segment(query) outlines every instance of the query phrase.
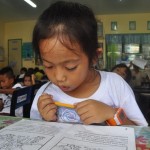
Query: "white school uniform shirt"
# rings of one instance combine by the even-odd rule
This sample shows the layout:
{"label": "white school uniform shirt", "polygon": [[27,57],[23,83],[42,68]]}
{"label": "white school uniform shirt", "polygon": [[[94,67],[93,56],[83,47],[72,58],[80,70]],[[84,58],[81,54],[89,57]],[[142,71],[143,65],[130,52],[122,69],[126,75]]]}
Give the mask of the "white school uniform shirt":
{"label": "white school uniform shirt", "polygon": [[[12,94],[0,94],[0,100],[1,98],[4,104],[4,107],[2,111],[0,111],[0,113],[10,113],[10,109],[11,103]],[[12,87],[13,89],[22,88],[21,84],[17,84],[19,83],[16,84]]]}
{"label": "white school uniform shirt", "polygon": [[[115,73],[111,72],[99,71],[101,78],[100,86],[99,87],[91,96],[84,98],[77,98],[70,96],[63,92],[63,91],[53,84],[49,82],[43,85],[38,91],[35,97],[31,108],[30,115],[31,119],[38,119],[42,120],[42,118],[38,110],[37,105],[38,100],[42,93],[46,93],[52,95],[55,101],[59,101],[63,103],[72,104],[83,101],[89,99],[91,99],[99,101],[104,103],[112,107],[117,108],[123,108],[128,118],[129,119],[134,122],[138,125],[143,126],[147,126],[148,124],[140,110],[136,102],[134,94],[132,90],[128,84],[124,81],[124,79]],[[81,123],[80,118],[77,114],[74,109],[70,109],[62,107],[59,107],[58,110],[57,115],[58,117],[58,121],[63,122],[70,122]]]}
{"label": "white school uniform shirt", "polygon": [[1,112],[4,113],[10,113],[11,97],[13,96],[10,94],[0,94],[0,100],[1,98],[4,105],[4,107],[2,111],[0,111],[1,114]]}

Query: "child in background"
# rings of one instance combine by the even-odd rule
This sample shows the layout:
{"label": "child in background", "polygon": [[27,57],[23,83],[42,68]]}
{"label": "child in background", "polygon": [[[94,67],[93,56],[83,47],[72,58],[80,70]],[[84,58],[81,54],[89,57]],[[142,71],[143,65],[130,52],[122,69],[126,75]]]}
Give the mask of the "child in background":
{"label": "child in background", "polygon": [[23,85],[26,86],[31,86],[35,84],[35,78],[34,74],[31,74],[27,72],[24,77],[23,81]]}
{"label": "child in background", "polygon": [[35,78],[34,74],[32,74],[29,72],[28,72],[24,75],[23,82],[19,83],[21,82],[17,83],[18,86],[19,84],[22,88],[27,86],[31,86],[35,84]]}
{"label": "child in background", "polygon": [[[45,68],[45,72],[49,80],[51,81],[42,86],[38,91],[33,102],[30,115],[31,115],[31,119],[43,119],[47,121],[73,122],[78,123],[89,124],[102,123],[106,121],[109,125],[125,125],[130,124],[146,126],[148,125],[136,102],[132,89],[129,86],[121,77],[111,72],[99,71],[95,70],[93,66],[97,63],[97,50],[98,46],[97,31],[97,23],[93,13],[89,8],[81,4],[61,1],[53,4],[43,12],[35,26],[33,33],[33,46],[36,52],[40,57]],[[73,109],[66,107],[58,107],[55,101],[73,105]],[[119,122],[115,122],[114,117],[121,115],[119,114],[124,114]]]}
{"label": "child in background", "polygon": [[111,70],[111,72],[114,72],[120,75],[126,82],[130,84],[131,78],[132,77],[130,68],[127,66],[125,65],[127,64],[120,63],[122,64],[118,64],[114,66]]}
{"label": "child in background", "polygon": [[27,72],[27,68],[26,67],[22,67],[20,70],[20,74],[16,77],[16,82],[22,82],[25,74]]}
{"label": "child in background", "polygon": [[130,65],[130,67],[133,66],[133,69],[131,71],[132,74],[131,85],[133,88],[138,87],[139,87],[143,84],[141,83],[144,82],[147,78],[148,80],[147,72],[146,74],[144,70],[142,71],[141,72],[140,67],[137,66],[131,62]]}
{"label": "child in background", "polygon": [[15,77],[13,71],[11,67],[5,67],[1,69],[0,72],[0,83],[1,87],[0,92],[0,112],[1,110],[0,114],[6,115],[10,113],[10,109],[11,101],[12,94],[16,88],[17,88],[19,87],[14,85]]}
{"label": "child in background", "polygon": [[42,78],[44,75],[38,67],[35,67],[34,71],[35,79],[38,81],[42,80]]}

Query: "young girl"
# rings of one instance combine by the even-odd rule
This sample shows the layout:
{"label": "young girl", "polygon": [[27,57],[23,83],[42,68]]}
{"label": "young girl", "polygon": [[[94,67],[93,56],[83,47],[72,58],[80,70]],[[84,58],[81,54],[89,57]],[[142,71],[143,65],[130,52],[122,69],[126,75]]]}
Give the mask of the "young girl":
{"label": "young girl", "polygon": [[[47,121],[73,122],[78,123],[89,124],[102,123],[106,121],[109,125],[135,124],[138,125],[147,126],[147,123],[136,102],[133,92],[126,82],[119,76],[113,73],[95,70],[93,67],[96,63],[97,59],[97,46],[98,48],[97,40],[97,23],[93,13],[88,7],[77,3],[67,2],[56,2],[43,12],[36,25],[33,32],[33,45],[36,52],[40,57],[45,68],[45,72],[48,78],[51,82],[47,83],[40,88],[35,97],[31,110],[31,119],[43,119]],[[65,103],[61,108],[57,102]]]}
{"label": "young girl", "polygon": [[35,84],[35,78],[34,74],[31,74],[27,72],[24,77],[23,80],[23,86],[27,87],[25,86],[31,86]]}
{"label": "young girl", "polygon": [[29,73],[31,72],[26,72],[23,78],[23,82],[20,82],[15,85],[20,85],[20,88],[25,88],[23,87],[31,86],[35,84],[35,78],[34,74]]}

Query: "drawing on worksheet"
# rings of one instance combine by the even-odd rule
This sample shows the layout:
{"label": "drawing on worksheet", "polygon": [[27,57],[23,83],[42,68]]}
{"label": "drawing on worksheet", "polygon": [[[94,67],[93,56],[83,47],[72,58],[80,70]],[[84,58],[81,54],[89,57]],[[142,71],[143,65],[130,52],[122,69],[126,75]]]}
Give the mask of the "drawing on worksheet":
{"label": "drawing on worksheet", "polygon": [[106,135],[103,133],[101,134],[92,132],[88,130],[79,129],[78,125],[77,128],[73,129],[74,130],[70,132],[62,137],[58,142],[51,150],[126,150],[128,149],[127,144],[128,146],[128,138],[125,136],[116,136],[112,134],[113,135]]}
{"label": "drawing on worksheet", "polygon": [[67,125],[61,125],[55,126],[55,124],[49,124],[45,122],[39,122],[26,120],[22,120],[18,122],[17,123],[2,129],[1,131],[0,129],[0,150],[40,150],[44,145],[52,140],[55,136],[55,135],[59,134],[59,132],[67,127]]}
{"label": "drawing on worksheet", "polygon": [[6,134],[4,135],[0,135],[0,150],[23,150],[28,148],[30,150],[30,149],[35,150],[40,149],[42,147],[42,143],[39,142],[45,138],[41,136],[36,137],[32,137],[32,138],[29,136],[25,136],[10,134]]}
{"label": "drawing on worksheet", "polygon": [[112,127],[96,126],[88,125],[90,126],[75,124],[70,124],[50,122],[40,121],[26,120],[22,120],[7,127],[0,130],[0,150],[56,150],[135,150],[135,143],[134,130],[133,128],[123,127]]}
{"label": "drawing on worksheet", "polygon": [[126,150],[129,148],[125,147],[119,147],[119,148],[115,146],[111,147],[107,145],[108,146],[98,145],[97,146],[93,143],[89,143],[91,144],[89,146],[87,142],[86,145],[84,142],[84,145],[78,141],[75,141],[69,144],[68,141],[67,137],[65,140],[64,138],[61,142],[54,146],[51,150]]}

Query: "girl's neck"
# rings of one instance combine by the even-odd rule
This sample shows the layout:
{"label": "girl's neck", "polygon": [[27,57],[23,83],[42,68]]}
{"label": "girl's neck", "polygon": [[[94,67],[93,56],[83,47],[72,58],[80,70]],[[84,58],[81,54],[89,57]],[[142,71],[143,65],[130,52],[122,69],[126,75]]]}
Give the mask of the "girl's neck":
{"label": "girl's neck", "polygon": [[79,98],[83,98],[88,97],[95,93],[95,92],[98,88],[99,87],[101,78],[99,72],[94,69],[92,69],[89,73],[88,77],[87,78],[79,87],[72,91],[65,93],[67,94],[74,97]]}

